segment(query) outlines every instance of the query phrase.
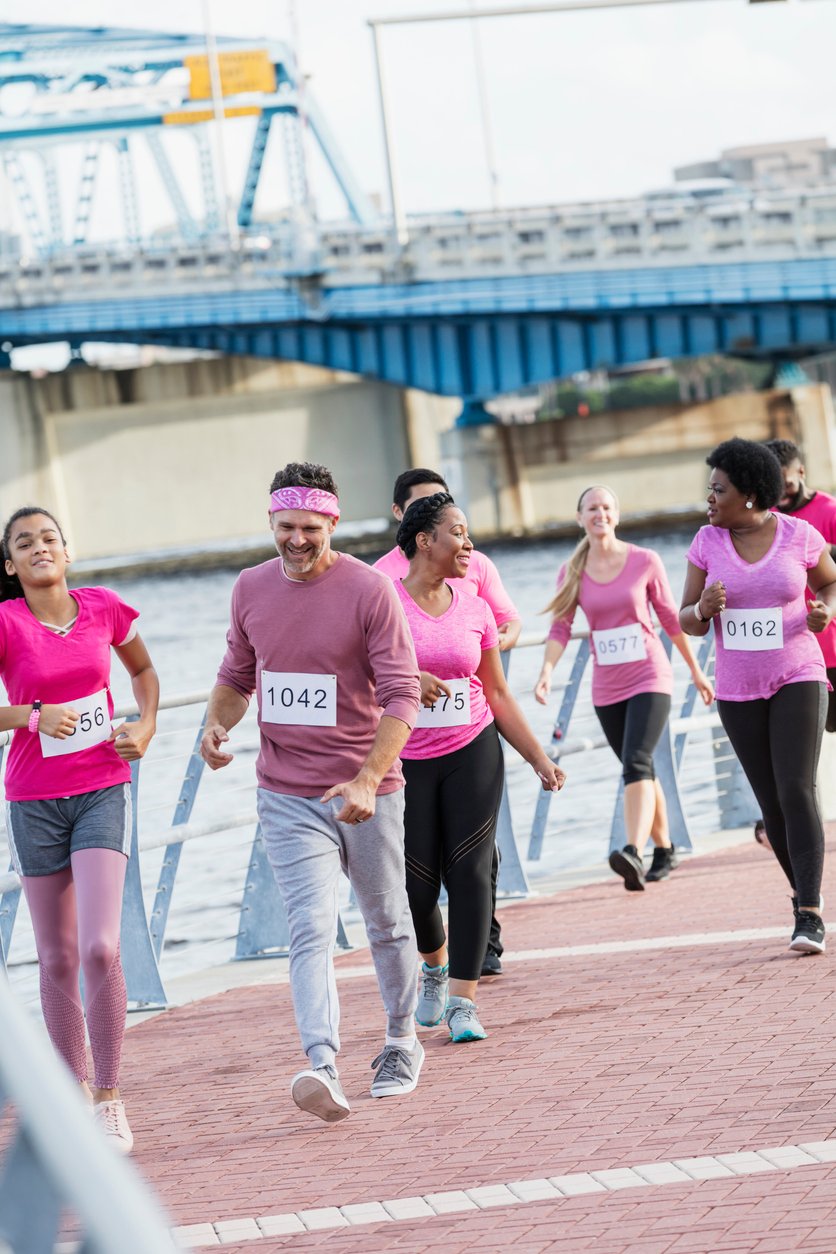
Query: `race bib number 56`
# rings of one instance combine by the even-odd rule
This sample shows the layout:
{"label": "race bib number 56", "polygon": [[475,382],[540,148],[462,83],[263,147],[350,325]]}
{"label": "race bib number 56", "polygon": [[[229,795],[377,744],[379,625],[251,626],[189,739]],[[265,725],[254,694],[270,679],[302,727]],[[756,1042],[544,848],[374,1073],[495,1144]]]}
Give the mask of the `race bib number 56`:
{"label": "race bib number 56", "polygon": [[721,617],[723,642],[726,649],[742,651],[760,651],[780,649],[783,647],[783,634],[782,611],[778,609],[734,610],[728,609],[722,612]]}
{"label": "race bib number 56", "polygon": [[44,758],[77,753],[92,747],[109,739],[112,729],[108,711],[107,690],[101,690],[91,696],[62,703],[75,711],[80,716],[72,734],[64,739],[59,739],[40,733],[41,752]]}
{"label": "race bib number 56", "polygon": [[335,727],[337,723],[337,680],[335,675],[277,672],[263,670],[261,677],[261,700],[260,715],[262,723],[290,725]]}

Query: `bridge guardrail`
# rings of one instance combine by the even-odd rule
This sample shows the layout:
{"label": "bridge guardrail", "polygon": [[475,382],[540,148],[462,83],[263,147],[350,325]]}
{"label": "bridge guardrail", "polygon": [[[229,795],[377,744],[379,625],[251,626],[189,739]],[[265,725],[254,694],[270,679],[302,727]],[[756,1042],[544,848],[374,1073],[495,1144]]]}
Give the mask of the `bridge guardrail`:
{"label": "bridge guardrail", "polygon": [[[159,968],[181,855],[187,843],[249,827],[254,829],[235,939],[235,959],[277,956],[286,953],[289,937],[285,911],[262,845],[255,806],[249,804],[224,816],[190,821],[205,768],[198,751],[205,718],[204,708],[181,781],[172,824],[139,834],[139,784],[141,763],[133,763],[134,824],[124,902],[122,955],[130,1001],[139,1007],[166,1006],[167,999]],[[720,728],[717,714],[692,715],[696,692],[690,683],[677,718],[671,720],[654,758],[669,807],[672,839],[679,848],[689,850],[694,847],[679,779],[683,757],[690,733]],[[568,676],[552,688],[563,694],[554,725],[549,753],[556,760],[607,749],[605,770],[614,777],[618,767],[602,734],[568,736],[574,718],[578,721],[577,702],[590,657],[588,632],[575,632],[571,638],[579,645]],[[722,826],[736,827],[755,817],[753,797],[723,733],[711,739]],[[514,833],[506,779],[496,839],[502,856],[498,889],[503,896],[526,896],[531,891]],[[9,953],[21,892],[17,874],[0,875],[0,965]],[[538,787],[527,854],[530,863],[541,860],[553,796]],[[150,914],[147,910],[140,876],[141,856],[161,848],[164,852]],[[165,711],[206,705],[208,690],[164,698],[159,707]],[[609,850],[625,844],[620,784],[610,823]],[[517,650],[543,645],[543,633],[528,633],[519,639]],[[709,637],[700,645],[699,660],[704,670],[710,666],[712,643]],[[257,737],[236,741],[235,752],[241,755],[258,748]],[[115,718],[131,717],[136,708],[123,706],[115,711]],[[337,944],[350,947],[341,917]],[[0,761],[11,734],[0,733]],[[507,671],[511,654],[501,655]]]}

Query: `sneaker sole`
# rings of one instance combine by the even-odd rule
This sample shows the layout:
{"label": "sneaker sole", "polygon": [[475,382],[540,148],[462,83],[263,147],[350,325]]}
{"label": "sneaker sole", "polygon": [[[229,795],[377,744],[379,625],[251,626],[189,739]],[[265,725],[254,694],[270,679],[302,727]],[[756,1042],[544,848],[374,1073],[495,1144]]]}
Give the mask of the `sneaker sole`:
{"label": "sneaker sole", "polygon": [[373,1084],[370,1090],[372,1098],[382,1098],[394,1096],[398,1096],[412,1092],[416,1088],[425,1057],[423,1049],[412,1082],[406,1085],[399,1085],[386,1088],[377,1087]]}
{"label": "sneaker sole", "polygon": [[326,1122],[331,1123],[343,1120],[351,1113],[349,1108],[338,1103],[331,1091],[323,1082],[311,1076],[303,1076],[293,1081],[291,1088],[291,1095],[294,1102],[300,1110],[312,1114]]}
{"label": "sneaker sole", "polygon": [[644,891],[644,884],[645,878],[624,856],[620,851],[611,853],[608,860],[610,868],[624,880],[625,886],[628,891]]}
{"label": "sneaker sole", "polygon": [[429,1028],[437,1026],[444,1020],[444,1016],[447,1008],[446,1004],[440,1016],[440,1017],[435,1020],[431,1021],[422,1020],[415,1016],[415,1022],[420,1026]]}
{"label": "sneaker sole", "polygon": [[649,882],[658,882],[669,877],[670,873],[669,869],[661,873],[655,874],[652,871],[647,873],[644,878],[646,883]]}
{"label": "sneaker sole", "polygon": [[481,1035],[470,1031],[465,1032],[456,1036],[451,1035],[450,1040],[452,1044],[470,1042],[483,1040],[487,1038],[487,1032],[482,1033]]}
{"label": "sneaker sole", "polygon": [[814,954],[824,953],[826,948],[826,944],[825,940],[818,942],[806,936],[802,936],[792,940],[789,946],[790,950],[801,953]]}

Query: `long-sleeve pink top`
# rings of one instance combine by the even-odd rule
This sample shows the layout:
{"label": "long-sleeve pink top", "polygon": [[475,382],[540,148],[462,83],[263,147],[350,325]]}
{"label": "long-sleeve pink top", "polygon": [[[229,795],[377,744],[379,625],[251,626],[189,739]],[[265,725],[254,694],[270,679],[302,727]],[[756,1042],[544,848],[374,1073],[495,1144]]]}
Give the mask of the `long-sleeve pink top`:
{"label": "long-sleeve pink top", "polygon": [[[308,797],[318,796],[332,785],[353,779],[368,756],[382,713],[399,719],[412,729],[416,721],[420,702],[420,683],[412,637],[392,581],[350,555],[340,554],[332,566],[314,580],[298,581],[288,579],[278,558],[242,572],[234,586],[226,652],[216,680],[249,698],[255,690],[258,696],[261,748],[256,767],[259,786],[275,792]],[[267,689],[290,692],[291,680],[269,678],[262,692],[262,672],[311,677],[301,690],[305,699],[295,705],[299,722],[286,724],[265,720],[263,705]],[[333,681],[336,676],[336,725],[322,726],[305,722],[316,693]],[[400,761],[396,759],[377,791],[383,795],[404,786]]]}
{"label": "long-sleeve pink top", "polygon": [[[654,551],[630,544],[626,564],[617,577],[608,583],[597,582],[585,572],[582,576],[578,603],[586,616],[592,635],[593,670],[592,693],[595,706],[615,704],[639,693],[652,692],[671,695],[673,690],[672,668],[653,625],[651,609],[655,610],[663,628],[671,638],[682,633],[677,610],[661,559]],[[547,636],[565,645],[570,638],[574,614],[553,622]],[[565,564],[558,573],[558,588],[562,582],[566,569]]]}

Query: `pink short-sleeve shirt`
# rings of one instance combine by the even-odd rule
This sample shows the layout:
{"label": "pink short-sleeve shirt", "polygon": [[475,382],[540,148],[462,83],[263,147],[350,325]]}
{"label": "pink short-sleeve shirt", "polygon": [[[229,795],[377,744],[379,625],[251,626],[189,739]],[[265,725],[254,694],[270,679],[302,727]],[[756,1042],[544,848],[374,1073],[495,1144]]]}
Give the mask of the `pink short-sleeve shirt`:
{"label": "pink short-sleeve shirt", "polygon": [[[809,501],[792,513],[791,517],[800,518],[811,524],[822,536],[829,545],[836,545],[836,498],[818,490]],[[836,667],[836,619],[834,619],[823,632],[815,636],[824,657],[826,668]]]}
{"label": "pink short-sleeve shirt", "polygon": [[461,593],[455,584],[451,584],[452,602],[441,616],[433,617],[420,608],[398,579],[395,583],[413,637],[419,668],[443,680],[470,679],[470,724],[438,728],[415,727],[400,756],[406,760],[434,758],[454,752],[472,742],[494,718],[480,682],[476,675],[484,650],[498,646],[498,633],[491,609],[480,597]]}
{"label": "pink short-sleeve shirt", "polygon": [[824,659],[815,634],[807,628],[806,588],[808,571],[816,566],[826,543],[820,534],[803,519],[777,513],[775,538],[766,554],[755,563],[748,563],[736,552],[728,529],[705,525],[696,534],[687,555],[688,561],[706,573],[706,587],[720,579],[725,586],[727,610],[780,609],[783,643],[780,648],[751,651],[726,647],[722,614],[714,618],[716,657],[715,670],[716,698],[731,701],[768,699],[787,683],[810,681],[827,682]]}
{"label": "pink short-sleeve shirt", "polygon": [[[520,618],[519,612],[505,589],[495,564],[483,553],[473,549],[466,575],[455,585],[465,593],[479,596],[489,604],[498,627]],[[409,561],[401,550],[395,547],[376,561],[374,567],[396,582],[404,578],[409,574]]]}
{"label": "pink short-sleeve shirt", "polygon": [[[0,673],[11,705],[28,705],[39,699],[45,704],[69,704],[107,689],[108,716],[112,719],[114,704],[110,690],[111,646],[124,644],[139,613],[108,588],[74,588],[71,594],[78,606],[78,619],[67,635],[61,637],[36,620],[23,597],[0,602]],[[78,795],[130,781],[130,766],[117,755],[113,742],[103,742],[76,753],[44,758],[39,735],[24,729],[14,730],[5,779],[7,801],[26,801]]]}

